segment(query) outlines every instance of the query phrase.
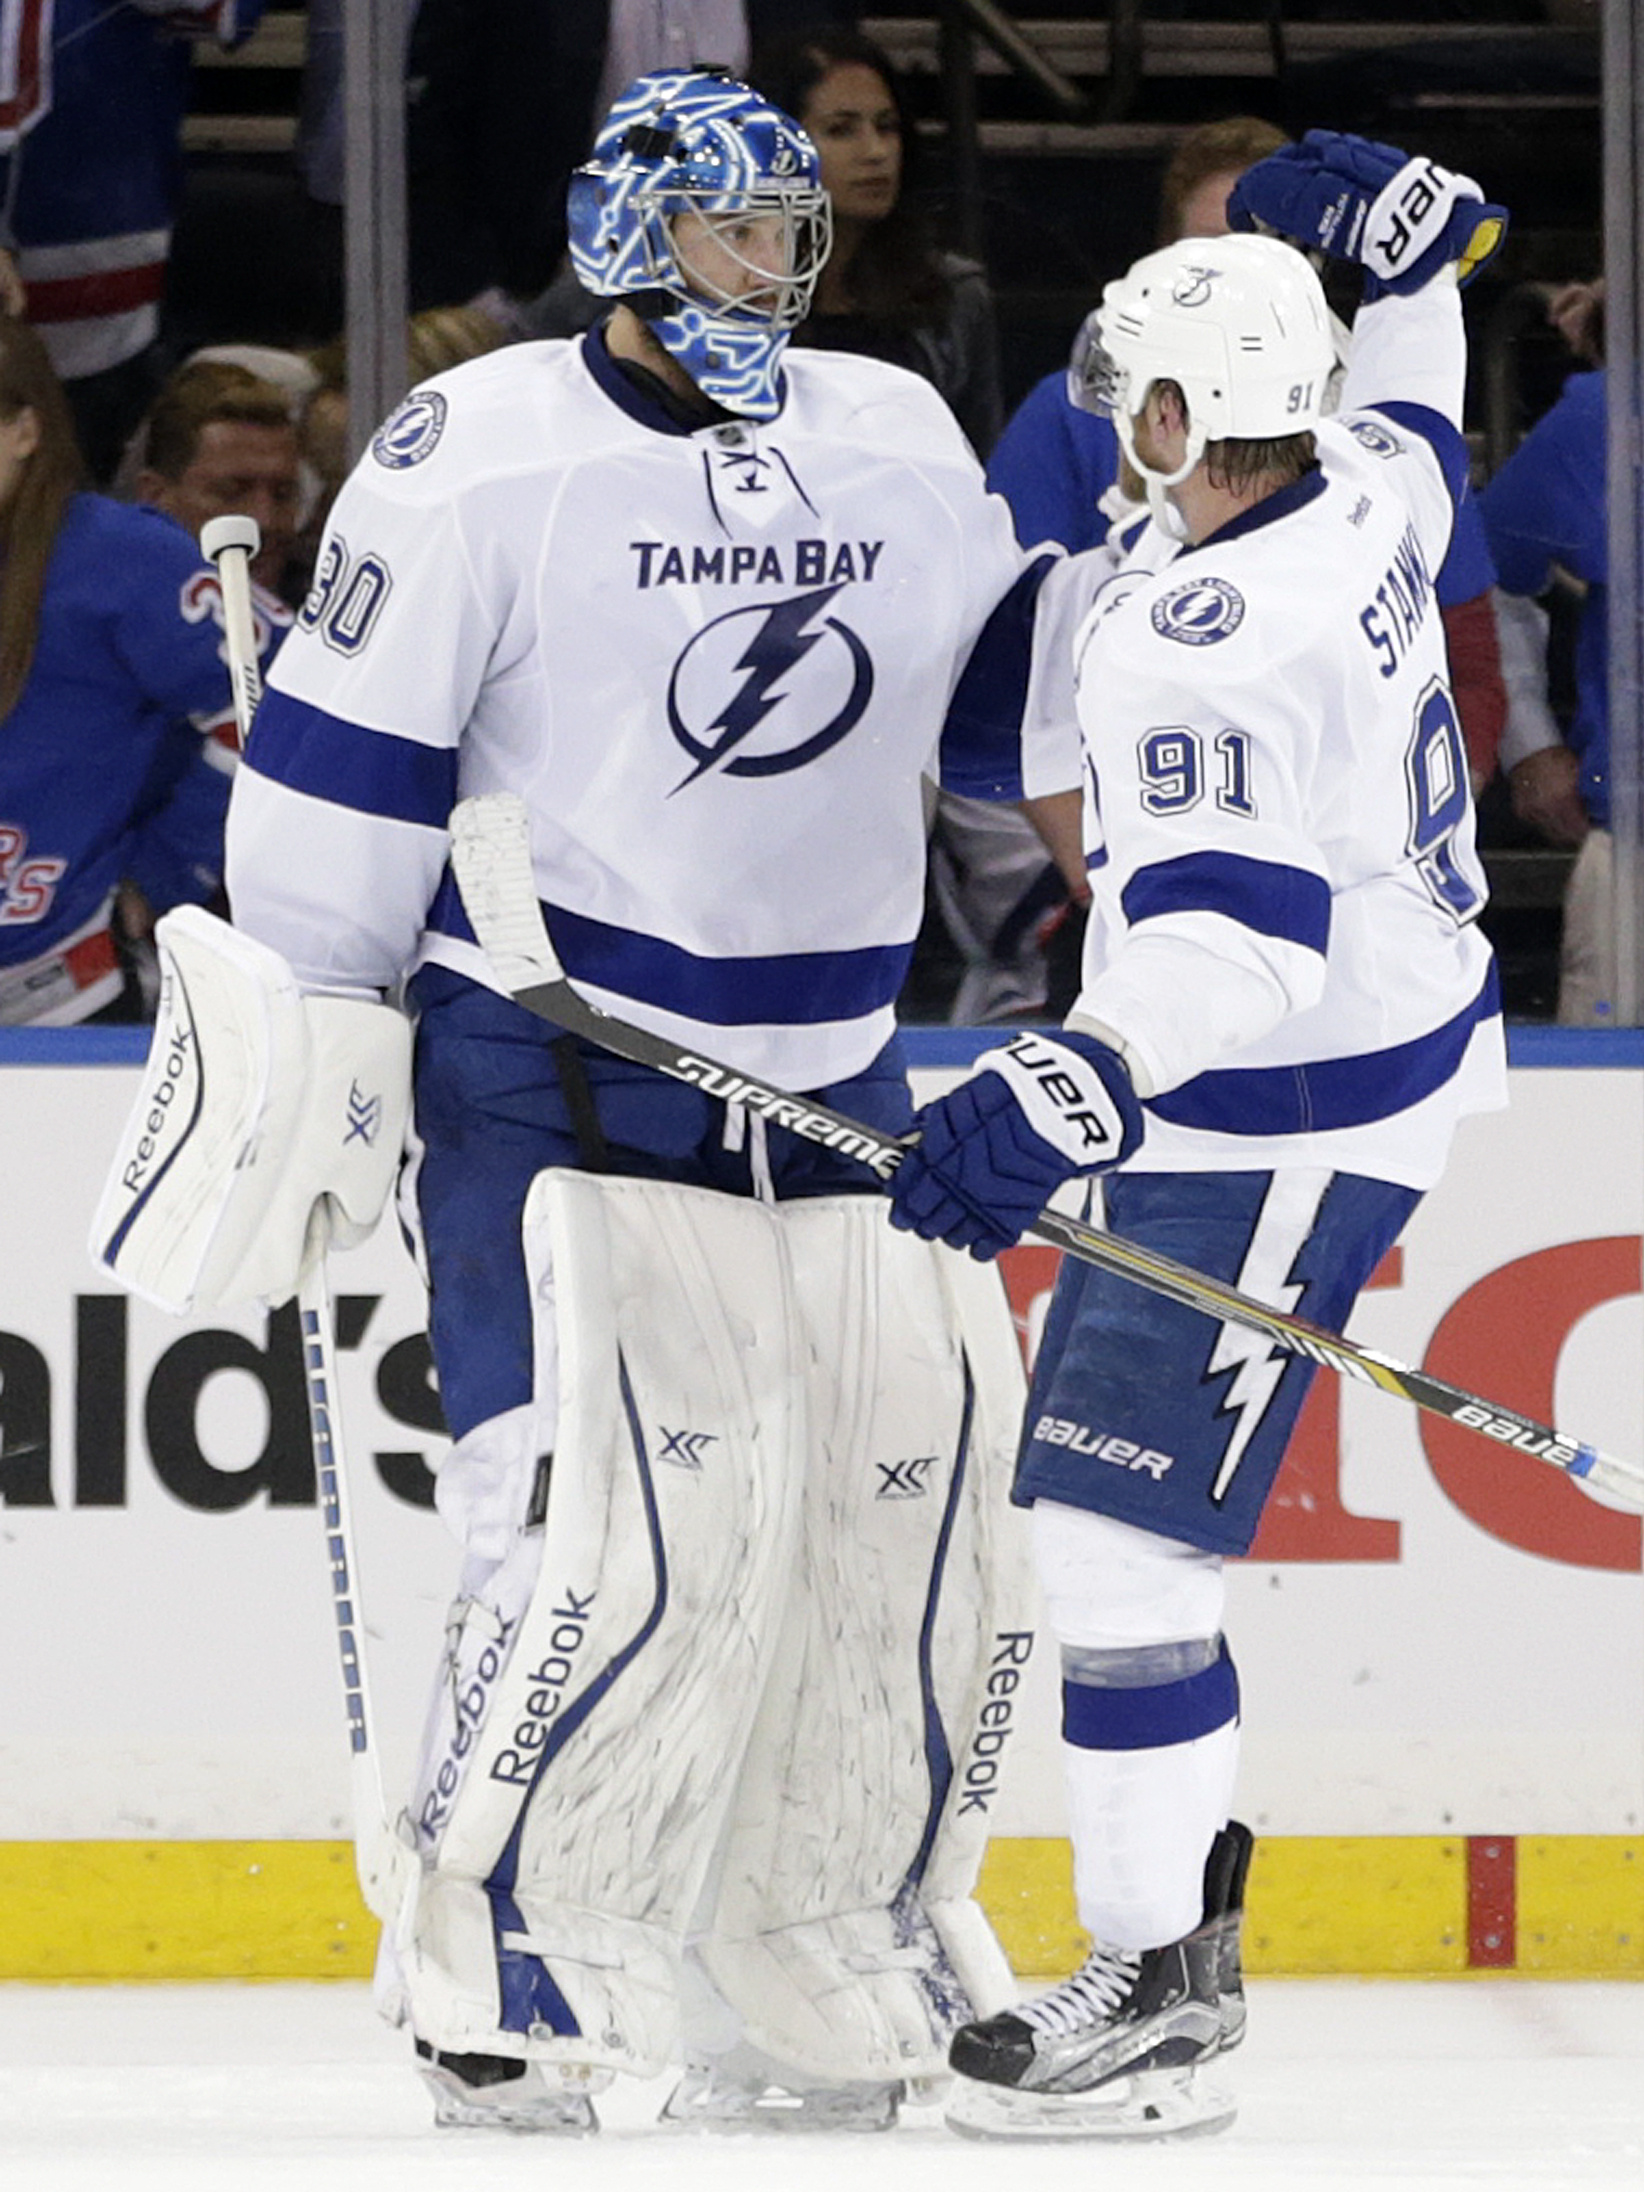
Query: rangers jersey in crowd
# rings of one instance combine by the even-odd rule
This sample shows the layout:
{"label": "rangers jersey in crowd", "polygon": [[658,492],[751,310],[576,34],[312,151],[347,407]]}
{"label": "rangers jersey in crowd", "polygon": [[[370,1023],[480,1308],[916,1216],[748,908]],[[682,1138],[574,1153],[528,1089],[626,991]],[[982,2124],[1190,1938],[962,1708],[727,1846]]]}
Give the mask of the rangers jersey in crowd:
{"label": "rangers jersey in crowd", "polygon": [[[218,584],[186,530],[160,514],[84,493],[69,502],[49,564],[31,670],[0,737],[0,1024],[71,1024],[113,1000],[121,987],[109,922],[115,888],[124,879],[138,880],[156,908],[208,900],[219,887],[231,752],[210,733],[232,723]],[[265,613],[260,634],[267,648],[276,636]]]}
{"label": "rangers jersey in crowd", "polygon": [[265,0],[20,0],[0,11],[0,242],[14,250],[27,291],[27,317],[43,336],[60,377],[78,380],[135,356],[155,339],[182,171],[180,132],[188,101],[192,39],[204,36],[232,46],[256,28]]}
{"label": "rangers jersey in crowd", "polygon": [[459,796],[508,789],[527,800],[543,911],[568,973],[604,1008],[770,1078],[813,1088],[860,1071],[885,1043],[922,908],[924,841],[920,773],[938,760],[954,788],[986,796],[1020,793],[1016,733],[990,738],[1013,704],[981,693],[973,669],[946,733],[943,721],[977,635],[1002,600],[1006,624],[1038,578],[940,398],[909,373],[844,355],[789,355],[784,407],[772,422],[683,426],[617,370],[597,329],[579,342],[518,345],[431,380],[389,419],[336,503],[315,583],[260,710],[229,817],[230,883],[237,921],[280,950],[310,987],[388,987],[413,965],[433,960],[495,987],[446,871],[446,817]]}
{"label": "rangers jersey in crowd", "polygon": [[1151,1089],[1146,1139],[1130,1170],[1255,1169],[1305,1162],[1424,1188],[1439,1175],[1457,1115],[1504,1100],[1503,1049],[1492,952],[1476,924],[1487,894],[1434,586],[1466,467],[1465,444],[1440,403],[1446,322],[1424,341],[1424,296],[1365,308],[1346,397],[1371,389],[1388,399],[1318,426],[1319,468],[1157,569],[1158,532],[1138,545],[1139,562],[1102,583],[1076,644],[1079,713],[1087,752],[1086,830],[1093,903],[1076,1021],[1088,1019],[1120,1036]]}

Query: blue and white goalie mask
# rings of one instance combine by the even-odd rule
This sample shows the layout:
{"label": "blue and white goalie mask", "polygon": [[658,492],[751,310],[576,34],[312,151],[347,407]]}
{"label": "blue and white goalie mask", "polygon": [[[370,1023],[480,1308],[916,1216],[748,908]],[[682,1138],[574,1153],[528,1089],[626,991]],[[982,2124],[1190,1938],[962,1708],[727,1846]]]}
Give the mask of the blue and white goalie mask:
{"label": "blue and white goalie mask", "polygon": [[780,408],[779,365],[790,332],[805,316],[831,245],[831,215],[815,149],[799,125],[741,82],[704,71],[659,71],[638,78],[613,105],[588,161],[571,179],[568,206],[571,260],[580,283],[594,294],[625,299],[706,396],[733,412],[756,419],[772,417]]}

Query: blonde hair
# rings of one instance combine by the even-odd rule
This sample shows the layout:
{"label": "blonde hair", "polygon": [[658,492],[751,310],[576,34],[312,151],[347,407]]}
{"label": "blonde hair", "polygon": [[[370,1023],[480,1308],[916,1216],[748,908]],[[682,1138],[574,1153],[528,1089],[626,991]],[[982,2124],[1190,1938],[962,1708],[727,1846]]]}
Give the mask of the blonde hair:
{"label": "blonde hair", "polygon": [[38,444],[25,460],[14,490],[0,514],[0,718],[9,715],[20,698],[34,658],[47,569],[69,500],[86,485],[85,469],[67,401],[39,334],[21,319],[0,317],[0,419],[9,423],[25,410],[33,411],[38,427]]}
{"label": "blonde hair", "polygon": [[1161,184],[1159,238],[1161,245],[1181,240],[1183,208],[1195,190],[1212,177],[1226,173],[1239,174],[1292,141],[1273,124],[1252,116],[1240,115],[1201,125],[1182,138],[1167,165]]}
{"label": "blonde hair", "polygon": [[188,362],[169,377],[149,413],[143,456],[144,465],[168,481],[177,481],[195,459],[204,428],[218,422],[287,429],[293,425],[291,403],[283,390],[241,365],[217,360]]}

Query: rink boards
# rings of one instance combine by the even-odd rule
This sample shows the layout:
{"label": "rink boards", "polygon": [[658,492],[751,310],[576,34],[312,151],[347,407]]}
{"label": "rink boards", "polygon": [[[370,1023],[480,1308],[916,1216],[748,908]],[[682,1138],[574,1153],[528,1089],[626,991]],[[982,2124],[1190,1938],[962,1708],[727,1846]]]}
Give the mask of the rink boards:
{"label": "rink boards", "polygon": [[[365,1970],[373,1933],[352,1885],[341,1694],[291,1312],[180,1323],[125,1298],[98,1277],[82,1246],[105,1162],[135,1088],[140,1037],[90,1032],[0,1039],[0,1161],[9,1246],[0,1287],[0,1662],[8,1670],[0,1752],[0,1977],[295,1975]],[[1367,1390],[1320,1378],[1254,1555],[1233,1574],[1230,1619],[1247,1713],[1240,1807],[1263,1838],[1251,1892],[1251,1964],[1281,1970],[1644,1972],[1644,1604],[1639,1521],[1596,1504],[1557,1472]],[[1474,1123],[1354,1319],[1355,1338],[1627,1457],[1644,1455],[1644,1038],[1517,1032],[1510,1111]],[[387,1232],[332,1264],[371,1668],[390,1781],[405,1774],[455,1561],[427,1498],[441,1444],[414,1272]],[[1041,1644],[1006,1739],[983,1895],[1020,1969],[1057,1970],[1076,1958],[1056,1754],[1054,1666]],[[1055,1256],[1035,1246],[1013,1256],[1006,1277],[1025,1346],[1037,1336]],[[921,1095],[948,1084],[978,1039],[918,1030],[910,1038]]]}

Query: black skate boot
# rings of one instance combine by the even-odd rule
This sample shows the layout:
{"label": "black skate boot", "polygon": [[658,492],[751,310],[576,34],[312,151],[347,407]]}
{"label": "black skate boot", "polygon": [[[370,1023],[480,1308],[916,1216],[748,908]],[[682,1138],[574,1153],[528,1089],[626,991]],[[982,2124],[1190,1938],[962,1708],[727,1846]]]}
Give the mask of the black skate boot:
{"label": "black skate boot", "polygon": [[1203,1929],[1213,1935],[1217,1946],[1217,1982],[1221,2023],[1220,2052],[1227,2052],[1244,2040],[1247,2018],[1242,1978],[1241,1933],[1246,1884],[1254,1845],[1254,1835],[1240,1822],[1231,1819],[1215,1838],[1204,1869]]}
{"label": "black skate boot", "polygon": [[1236,2109],[1228,2094],[1204,2082],[1200,2067],[1223,2049],[1222,1979],[1223,1933],[1217,1921],[1172,1944],[1139,1953],[1096,1946],[1080,1971],[1061,1986],[1011,2012],[960,2028],[949,2051],[956,2082],[946,2110],[949,2126],[968,2136],[1150,2139],[1216,2131],[1232,2122]]}
{"label": "black skate boot", "polygon": [[436,2124],[443,2127],[479,2127],[564,2136],[582,2136],[597,2132],[599,2125],[589,2094],[590,2079],[573,2068],[481,2053],[447,2053],[418,2038],[414,2043],[419,2071],[434,2097]]}

